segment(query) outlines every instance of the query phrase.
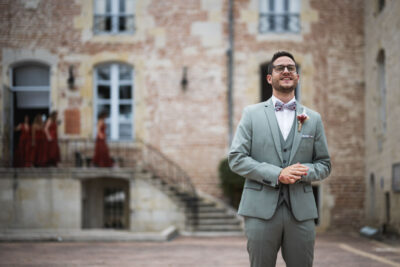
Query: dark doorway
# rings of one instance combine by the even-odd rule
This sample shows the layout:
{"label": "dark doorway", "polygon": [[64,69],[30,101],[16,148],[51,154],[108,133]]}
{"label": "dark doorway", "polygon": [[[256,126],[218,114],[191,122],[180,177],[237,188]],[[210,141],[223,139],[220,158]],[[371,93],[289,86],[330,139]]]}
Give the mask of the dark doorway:
{"label": "dark doorway", "polygon": [[87,229],[99,228],[118,229],[129,229],[129,182],[125,180],[116,178],[97,178],[95,179],[88,179],[82,182],[82,228]]}
{"label": "dark doorway", "polygon": [[[34,119],[37,114],[41,115],[43,119],[43,123],[48,116],[50,110],[46,107],[40,108],[18,108],[17,103],[16,104],[17,97],[14,97],[14,108],[13,112],[14,126],[15,128],[19,123],[23,123],[25,115],[29,115],[29,124],[32,125]],[[13,144],[13,148],[17,148],[19,139],[20,132],[15,132],[14,130]]]}
{"label": "dark doorway", "polygon": [[47,118],[50,104],[50,67],[44,64],[37,62],[22,62],[14,66],[11,70],[11,88],[12,94],[10,95],[11,103],[9,107],[10,119],[10,139],[12,140],[10,150],[14,151],[19,140],[19,133],[15,133],[13,129],[15,126],[24,121],[24,116],[28,114],[31,124],[36,114],[41,114],[44,121]]}
{"label": "dark doorway", "polygon": [[261,89],[260,94],[260,98],[261,102],[263,102],[269,99],[272,95],[272,86],[268,83],[266,78],[268,73],[268,68],[269,62],[260,65],[260,87]]}
{"label": "dark doorway", "polygon": [[390,214],[391,205],[390,200],[390,194],[389,192],[385,192],[385,209],[386,217],[385,215],[386,219],[386,224],[389,225],[391,217]]}

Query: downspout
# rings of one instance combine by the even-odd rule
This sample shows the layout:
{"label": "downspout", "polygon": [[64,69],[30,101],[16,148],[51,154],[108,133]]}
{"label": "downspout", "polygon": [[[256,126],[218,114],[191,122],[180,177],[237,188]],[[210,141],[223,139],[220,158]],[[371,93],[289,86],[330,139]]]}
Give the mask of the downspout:
{"label": "downspout", "polygon": [[233,65],[234,59],[234,27],[233,4],[233,0],[229,0],[228,18],[229,26],[229,44],[227,52],[227,60],[228,76],[227,74],[228,82],[228,98],[227,96],[228,104],[228,119],[229,139],[229,148],[231,144],[233,137],[233,81],[233,73],[234,69]]}

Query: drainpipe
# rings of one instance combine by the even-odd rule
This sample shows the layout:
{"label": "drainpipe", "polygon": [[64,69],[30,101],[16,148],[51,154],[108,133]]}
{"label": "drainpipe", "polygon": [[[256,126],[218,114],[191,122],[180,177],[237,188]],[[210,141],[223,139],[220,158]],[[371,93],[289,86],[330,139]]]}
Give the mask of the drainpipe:
{"label": "drainpipe", "polygon": [[228,119],[229,139],[229,148],[231,144],[233,137],[233,74],[234,68],[233,70],[234,50],[234,27],[233,4],[233,0],[229,0],[228,18],[229,26],[229,44],[227,52],[227,62],[228,76],[227,74],[228,82],[228,98],[227,96],[228,104]]}

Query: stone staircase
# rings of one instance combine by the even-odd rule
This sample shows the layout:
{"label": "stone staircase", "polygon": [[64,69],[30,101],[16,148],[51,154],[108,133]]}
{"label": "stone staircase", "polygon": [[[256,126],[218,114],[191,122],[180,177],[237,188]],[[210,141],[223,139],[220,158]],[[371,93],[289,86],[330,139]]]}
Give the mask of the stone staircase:
{"label": "stone staircase", "polygon": [[238,235],[243,233],[242,225],[240,219],[236,217],[236,213],[226,206],[206,198],[199,196],[194,196],[186,192],[182,192],[176,187],[170,185],[154,175],[152,177],[152,184],[156,186],[170,197],[181,207],[185,209],[186,223],[186,231],[193,234],[231,234]]}

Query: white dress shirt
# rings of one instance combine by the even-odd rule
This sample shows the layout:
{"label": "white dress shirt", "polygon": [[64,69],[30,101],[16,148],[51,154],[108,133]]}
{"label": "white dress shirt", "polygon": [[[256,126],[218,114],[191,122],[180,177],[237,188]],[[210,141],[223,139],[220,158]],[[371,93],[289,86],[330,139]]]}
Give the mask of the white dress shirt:
{"label": "white dress shirt", "polygon": [[[275,113],[280,130],[284,139],[285,140],[286,140],[290,132],[292,125],[294,121],[296,111],[294,110],[282,109],[284,110],[279,111],[275,111]],[[274,96],[272,96],[272,101],[275,108],[275,103],[278,101],[283,102]],[[295,97],[294,97],[288,102],[283,104],[288,104],[296,101]]]}

